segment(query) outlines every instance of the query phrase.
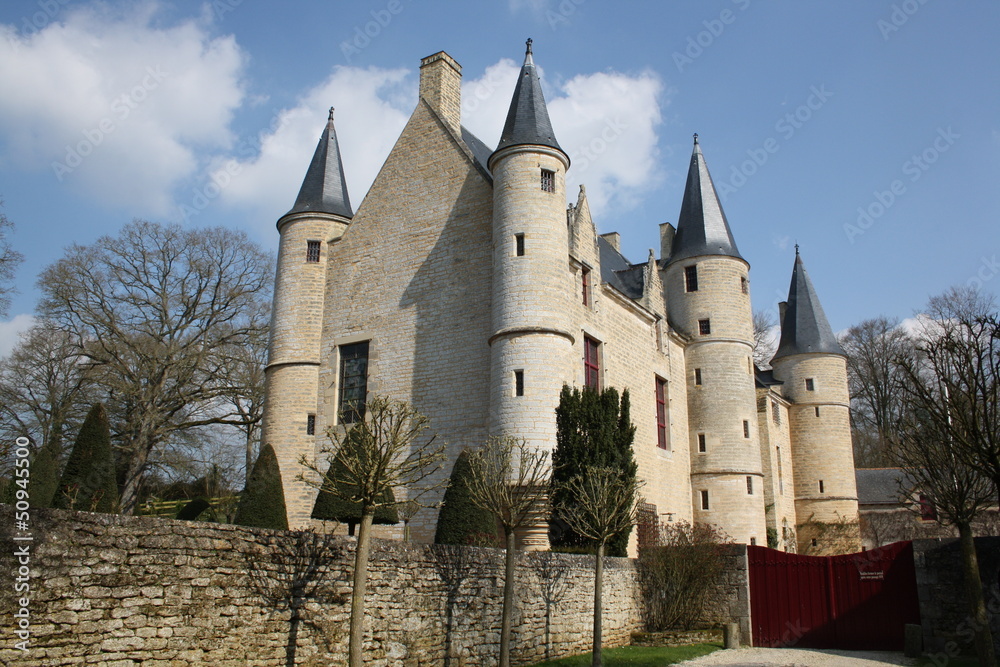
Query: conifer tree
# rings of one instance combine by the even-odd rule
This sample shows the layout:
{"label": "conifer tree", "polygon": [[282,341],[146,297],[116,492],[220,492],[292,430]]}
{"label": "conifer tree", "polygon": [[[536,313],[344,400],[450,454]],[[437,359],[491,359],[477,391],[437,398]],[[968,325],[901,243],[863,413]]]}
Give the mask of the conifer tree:
{"label": "conifer tree", "polygon": [[118,497],[114,460],[110,439],[110,430],[107,415],[103,405],[99,403],[94,405],[83,422],[64,469],[52,506],[62,509],[111,513],[117,511]]}
{"label": "conifer tree", "polygon": [[59,484],[60,451],[57,440],[49,440],[38,452],[31,464],[30,473],[30,505],[35,508],[45,508],[52,507]]}
{"label": "conifer tree", "polygon": [[471,471],[469,459],[471,452],[463,449],[456,460],[442,503],[438,518],[435,539],[436,544],[469,545],[476,541],[479,536],[491,536],[496,538],[497,528],[493,513],[482,508],[475,504],[470,495],[469,482]]}
{"label": "conifer tree", "polygon": [[243,492],[234,523],[240,525],[281,530],[288,530],[287,516],[282,483],[277,460],[274,450],[270,444],[264,444],[251,474],[247,487]]}
{"label": "conifer tree", "polygon": [[[362,453],[355,439],[348,437],[344,447],[332,461],[324,478],[338,487],[335,491],[326,485],[321,487],[312,511],[311,517],[320,520],[337,521],[348,524],[348,534],[353,536],[357,525],[362,521],[362,504],[348,499],[357,494],[352,485],[348,482],[347,467],[345,461]],[[385,488],[380,500],[374,511],[373,524],[395,525],[399,520],[395,498],[391,488]]]}
{"label": "conifer tree", "polygon": [[[564,512],[576,504],[570,481],[579,476],[588,468],[609,468],[621,471],[623,481],[635,480],[637,468],[632,451],[635,428],[630,419],[630,401],[628,389],[620,395],[613,386],[599,392],[587,387],[582,390],[564,385],[556,411],[557,425],[556,447],[552,457],[550,542],[555,549],[593,552],[597,546],[595,541],[579,534],[565,521]],[[608,556],[626,556],[631,525],[618,533],[607,541],[606,552]]]}

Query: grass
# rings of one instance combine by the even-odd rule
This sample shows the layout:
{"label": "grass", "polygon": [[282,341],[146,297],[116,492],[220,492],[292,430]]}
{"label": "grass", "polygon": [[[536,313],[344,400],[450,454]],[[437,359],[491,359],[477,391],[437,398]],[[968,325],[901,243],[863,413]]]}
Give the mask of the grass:
{"label": "grass", "polygon": [[[709,643],[675,647],[641,647],[629,646],[603,650],[603,660],[605,667],[659,667],[676,663],[702,656],[722,648],[722,644]],[[588,653],[545,662],[537,663],[534,667],[590,667],[592,654]]]}

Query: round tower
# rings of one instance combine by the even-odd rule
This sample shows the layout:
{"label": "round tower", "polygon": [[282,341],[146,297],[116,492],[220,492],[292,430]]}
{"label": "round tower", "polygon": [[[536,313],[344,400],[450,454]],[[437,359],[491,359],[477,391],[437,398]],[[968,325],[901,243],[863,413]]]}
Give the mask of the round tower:
{"label": "round tower", "polygon": [[316,438],[322,435],[323,426],[318,416],[318,399],[321,333],[329,244],[341,237],[353,217],[343,172],[331,108],[329,119],[312,160],[293,208],[277,221],[280,236],[270,330],[268,362],[265,371],[265,403],[261,442],[274,448],[281,474],[289,528],[308,527],[316,490],[299,479],[299,475],[308,471],[300,463],[302,456],[310,460],[315,456]]}
{"label": "round tower", "polygon": [[858,506],[849,409],[850,401],[845,354],[832,331],[796,246],[796,254],[788,299],[782,306],[780,343],[772,362],[774,377],[783,382],[782,393],[792,403],[788,409],[792,457],[798,546],[800,553],[844,553],[860,549],[858,529]]}
{"label": "round tower", "polygon": [[[555,442],[555,413],[562,385],[572,382],[573,345],[578,337],[570,325],[572,275],[568,268],[569,251],[566,218],[565,176],[570,160],[554,138],[528,39],[526,55],[497,150],[491,156],[488,164],[493,176],[493,255],[491,352],[491,394],[490,433],[496,436],[507,435],[524,439],[538,448],[552,450]],[[548,545],[544,524],[521,537],[526,548],[544,548]]]}
{"label": "round tower", "polygon": [[753,330],[748,276],[749,264],[740,255],[720,203],[695,134],[693,151],[676,234],[671,245],[665,278],[670,322],[690,339],[685,351],[694,521],[701,523],[714,524],[739,543],[766,545],[764,490],[757,421],[754,367],[752,362]]}

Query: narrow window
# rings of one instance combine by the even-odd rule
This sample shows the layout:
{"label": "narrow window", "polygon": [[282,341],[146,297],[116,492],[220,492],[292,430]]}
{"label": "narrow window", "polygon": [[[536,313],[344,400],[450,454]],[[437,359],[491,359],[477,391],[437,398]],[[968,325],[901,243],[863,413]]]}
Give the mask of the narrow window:
{"label": "narrow window", "polygon": [[707,452],[706,435],[703,433],[698,433],[698,449],[699,453],[703,453]]}
{"label": "narrow window", "polygon": [[824,493],[824,482],[823,480],[819,480],[818,484],[820,493]]}
{"label": "narrow window", "polygon": [[514,395],[517,396],[524,396],[524,372],[525,371],[521,370],[514,371],[515,388]]}
{"label": "narrow window", "polygon": [[741,290],[743,294],[748,294],[748,281],[746,277],[741,277]]}
{"label": "narrow window", "polygon": [[582,304],[589,307],[591,303],[590,269],[584,268],[582,270]]}
{"label": "narrow window", "polygon": [[747,363],[748,373],[752,375],[754,374],[753,364],[752,359],[751,357],[747,357]]}
{"label": "narrow window", "polygon": [[515,234],[515,252],[516,256],[525,256],[525,234]]}
{"label": "narrow window", "polygon": [[666,381],[656,376],[655,381],[656,414],[658,447],[665,450],[668,449],[667,436],[666,384]]}
{"label": "narrow window", "polygon": [[691,266],[685,267],[685,274],[686,292],[693,292],[698,290],[698,281],[697,268],[696,264]]}
{"label": "narrow window", "polygon": [[315,435],[315,430],[316,416],[313,414],[307,414],[307,420],[306,429],[307,435]]}
{"label": "narrow window", "polygon": [[772,420],[775,425],[781,425],[781,419],[780,406],[777,401],[771,400],[772,414]]}
{"label": "narrow window", "polygon": [[811,545],[815,548],[818,544],[816,537],[811,540]]}
{"label": "narrow window", "polygon": [[750,438],[750,428],[749,421],[747,420],[743,420],[743,427],[744,437],[746,438]]}
{"label": "narrow window", "polygon": [[702,385],[702,372],[700,368],[696,368],[694,371],[694,382],[696,386]]}
{"label": "narrow window", "polygon": [[751,537],[750,540],[750,545],[752,546],[756,546],[757,542],[756,541],[756,537]]}
{"label": "narrow window", "polygon": [[710,319],[703,319],[699,321],[699,333],[702,335],[709,335],[711,332]]}
{"label": "narrow window", "polygon": [[541,169],[541,190],[547,192],[555,192],[555,174],[552,170]]}
{"label": "narrow window", "polygon": [[815,406],[814,408],[815,414],[816,417],[820,417],[820,408],[819,406]]}
{"label": "narrow window", "polygon": [[806,378],[805,381],[805,386],[807,391],[814,391],[815,387],[813,378]]}
{"label": "narrow window", "polygon": [[935,506],[929,497],[923,494],[920,494],[919,499],[919,511],[921,520],[926,521],[934,521],[938,518]]}
{"label": "narrow window", "polygon": [[598,390],[600,389],[600,372],[599,349],[600,344],[596,340],[585,336],[584,341],[585,355],[584,359],[585,373],[585,386]]}
{"label": "narrow window", "polygon": [[318,263],[320,260],[320,241],[316,240],[309,240],[307,243],[307,254],[306,261],[310,263]]}
{"label": "narrow window", "polygon": [[780,447],[776,447],[776,454],[778,475],[779,489],[779,493],[783,495],[783,477],[782,464],[781,451]]}
{"label": "narrow window", "polygon": [[367,397],[367,373],[369,357],[369,341],[340,346],[340,423],[349,424],[354,423],[363,419]]}
{"label": "narrow window", "polygon": [[749,495],[753,495],[753,476],[746,476],[747,494]]}
{"label": "narrow window", "polygon": [[700,490],[701,500],[701,506],[702,510],[709,510],[709,494],[708,490]]}

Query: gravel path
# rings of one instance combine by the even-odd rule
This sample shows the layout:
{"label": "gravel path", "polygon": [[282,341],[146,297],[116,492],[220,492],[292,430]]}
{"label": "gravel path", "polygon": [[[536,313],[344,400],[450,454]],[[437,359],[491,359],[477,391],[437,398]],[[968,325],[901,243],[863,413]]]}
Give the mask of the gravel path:
{"label": "gravel path", "polygon": [[716,651],[708,655],[678,664],[690,667],[714,666],[743,667],[872,667],[883,665],[901,665],[912,666],[917,664],[916,659],[906,658],[900,653],[873,651],[858,651],[752,648]]}

